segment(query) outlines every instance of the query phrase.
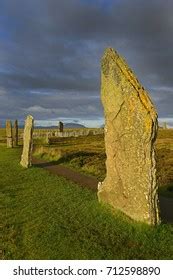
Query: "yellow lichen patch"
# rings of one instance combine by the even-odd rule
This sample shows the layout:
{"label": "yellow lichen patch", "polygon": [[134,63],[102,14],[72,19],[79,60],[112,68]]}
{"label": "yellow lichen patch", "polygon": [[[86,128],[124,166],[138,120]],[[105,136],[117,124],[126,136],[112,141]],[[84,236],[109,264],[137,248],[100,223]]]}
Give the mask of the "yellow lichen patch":
{"label": "yellow lichen patch", "polygon": [[133,98],[129,98],[129,104],[128,102],[129,106],[129,110],[131,113],[135,111],[136,103],[135,99],[132,97]]}
{"label": "yellow lichen patch", "polygon": [[133,86],[136,90],[138,90],[142,87],[141,86],[138,80],[131,69],[128,66],[126,62],[115,50],[111,48],[107,48],[105,51],[101,64],[102,64],[102,71],[107,75],[111,67],[111,65],[115,65],[115,63],[116,63],[118,67],[123,74],[126,78]]}
{"label": "yellow lichen patch", "polygon": [[130,114],[128,114],[127,117],[127,127],[130,128],[132,126],[133,120]]}
{"label": "yellow lichen patch", "polygon": [[150,113],[153,118],[156,118],[157,116],[156,111],[152,103],[151,102],[150,98],[148,96],[147,92],[144,90],[140,90],[139,93],[140,101],[141,99],[142,103],[144,106]]}
{"label": "yellow lichen patch", "polygon": [[150,132],[152,127],[152,121],[150,115],[148,115],[150,114],[146,115],[146,117],[144,121],[145,123],[145,128],[147,132]]}
{"label": "yellow lichen patch", "polygon": [[137,91],[141,88],[141,86],[138,80],[131,69],[127,66],[127,64],[123,58],[119,56],[116,62],[119,67],[124,75],[127,79],[133,86]]}
{"label": "yellow lichen patch", "polygon": [[[142,103],[145,108],[147,109],[151,116],[153,120],[156,118],[157,118],[157,114],[153,104],[152,103],[147,93],[143,88],[136,77],[134,73],[129,67],[124,59],[115,51],[111,48],[107,48],[105,51],[104,55],[102,60],[104,63],[109,61],[109,67],[116,64],[126,79],[127,83],[129,82],[136,90],[138,93]],[[131,108],[132,112],[133,110],[133,105]]]}

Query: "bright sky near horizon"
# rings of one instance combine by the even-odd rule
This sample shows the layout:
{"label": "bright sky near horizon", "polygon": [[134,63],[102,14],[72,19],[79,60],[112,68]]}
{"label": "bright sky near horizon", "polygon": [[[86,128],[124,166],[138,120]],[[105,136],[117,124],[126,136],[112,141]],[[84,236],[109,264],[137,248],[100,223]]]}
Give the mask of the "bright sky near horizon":
{"label": "bright sky near horizon", "polygon": [[0,0],[0,120],[2,124],[6,118],[23,122],[27,114],[32,114],[38,125],[54,124],[61,120],[67,122],[78,122],[87,126],[99,126],[104,122],[102,106],[100,100],[100,59],[105,48],[110,46],[114,48],[124,57],[143,85],[149,92],[156,106],[161,121],[166,121],[169,125],[173,125],[173,16],[173,0],[168,0],[69,0]]}

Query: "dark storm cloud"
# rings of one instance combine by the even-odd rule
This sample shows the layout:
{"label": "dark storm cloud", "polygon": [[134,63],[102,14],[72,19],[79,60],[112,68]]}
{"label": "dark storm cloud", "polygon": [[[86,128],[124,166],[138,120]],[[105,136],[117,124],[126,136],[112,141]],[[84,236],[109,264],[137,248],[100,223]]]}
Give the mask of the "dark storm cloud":
{"label": "dark storm cloud", "polygon": [[1,118],[23,116],[31,110],[36,118],[70,117],[75,118],[97,118],[103,114],[99,98],[99,61],[105,47],[110,46],[114,47],[124,56],[143,84],[151,93],[156,104],[160,115],[164,117],[173,117],[171,109],[173,96],[173,79],[172,75],[173,63],[173,21],[172,17],[173,9],[173,2],[168,0],[120,0],[109,1],[99,0],[92,1],[86,0],[66,0],[62,1],[54,0],[0,0],[0,93]]}

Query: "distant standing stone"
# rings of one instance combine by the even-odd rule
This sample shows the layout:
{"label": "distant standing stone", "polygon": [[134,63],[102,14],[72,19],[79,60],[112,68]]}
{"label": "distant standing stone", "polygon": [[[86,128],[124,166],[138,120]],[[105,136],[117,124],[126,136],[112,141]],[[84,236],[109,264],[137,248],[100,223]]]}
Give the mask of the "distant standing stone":
{"label": "distant standing stone", "polygon": [[14,146],[18,146],[18,122],[19,121],[15,120],[13,130],[13,140]]}
{"label": "distant standing stone", "polygon": [[6,132],[7,144],[7,148],[13,148],[13,144],[12,131],[12,124],[10,120],[7,120],[6,123]]}
{"label": "distant standing stone", "polygon": [[48,144],[50,144],[50,140],[51,134],[52,133],[48,132],[46,134],[46,144],[50,145]]}
{"label": "distant standing stone", "polygon": [[63,130],[64,126],[62,122],[60,120],[59,125],[59,131],[62,132],[63,132]]}
{"label": "distant standing stone", "polygon": [[158,202],[155,155],[154,144],[156,137],[158,124],[156,111],[148,95],[126,63],[113,49],[110,48],[105,51],[101,64],[101,97],[105,115],[105,142],[107,159],[106,164],[107,173],[104,182],[99,184],[98,195],[99,201],[107,203],[126,214],[134,220],[144,222],[153,225],[160,223],[158,206]]}
{"label": "distant standing stone", "polygon": [[23,167],[27,168],[31,166],[32,164],[31,157],[32,159],[32,151],[33,141],[32,137],[33,133],[33,128],[34,120],[32,116],[30,115],[26,117],[24,130],[23,141],[23,150],[21,158],[21,162],[20,163]]}
{"label": "distant standing stone", "polygon": [[166,129],[167,129],[167,123],[165,121],[163,124],[163,128]]}

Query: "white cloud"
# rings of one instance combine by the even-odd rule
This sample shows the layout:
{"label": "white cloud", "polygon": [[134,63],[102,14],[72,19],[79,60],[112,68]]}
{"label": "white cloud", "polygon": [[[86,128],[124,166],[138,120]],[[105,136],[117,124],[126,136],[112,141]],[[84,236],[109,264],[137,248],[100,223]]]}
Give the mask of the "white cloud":
{"label": "white cloud", "polygon": [[89,109],[87,111],[89,112],[87,113],[92,113],[96,112],[97,108],[95,107],[97,106],[89,105],[87,109]]}
{"label": "white cloud", "polygon": [[163,123],[165,123],[169,126],[167,127],[173,127],[173,118],[169,117],[170,118],[165,117],[167,118],[158,118],[159,123],[162,127]]}
{"label": "white cloud", "polygon": [[42,91],[44,90],[40,91],[32,90],[30,92],[31,94],[44,95],[50,95],[50,92]]}
{"label": "white cloud", "polygon": [[32,106],[28,108],[23,108],[22,110],[29,113],[51,113],[51,109],[44,108],[40,106],[35,105],[33,106]]}
{"label": "white cloud", "polygon": [[35,113],[50,114],[57,114],[66,113],[70,110],[63,108],[45,108],[41,106],[35,105],[27,108],[22,108],[23,111],[30,113]]}
{"label": "white cloud", "polygon": [[173,87],[163,86],[154,86],[156,87],[152,87],[151,90],[158,91],[169,92],[173,92]]}
{"label": "white cloud", "polygon": [[82,124],[87,127],[94,128],[96,128],[102,126],[104,123],[104,118],[101,118],[97,120],[84,120],[79,123]]}

